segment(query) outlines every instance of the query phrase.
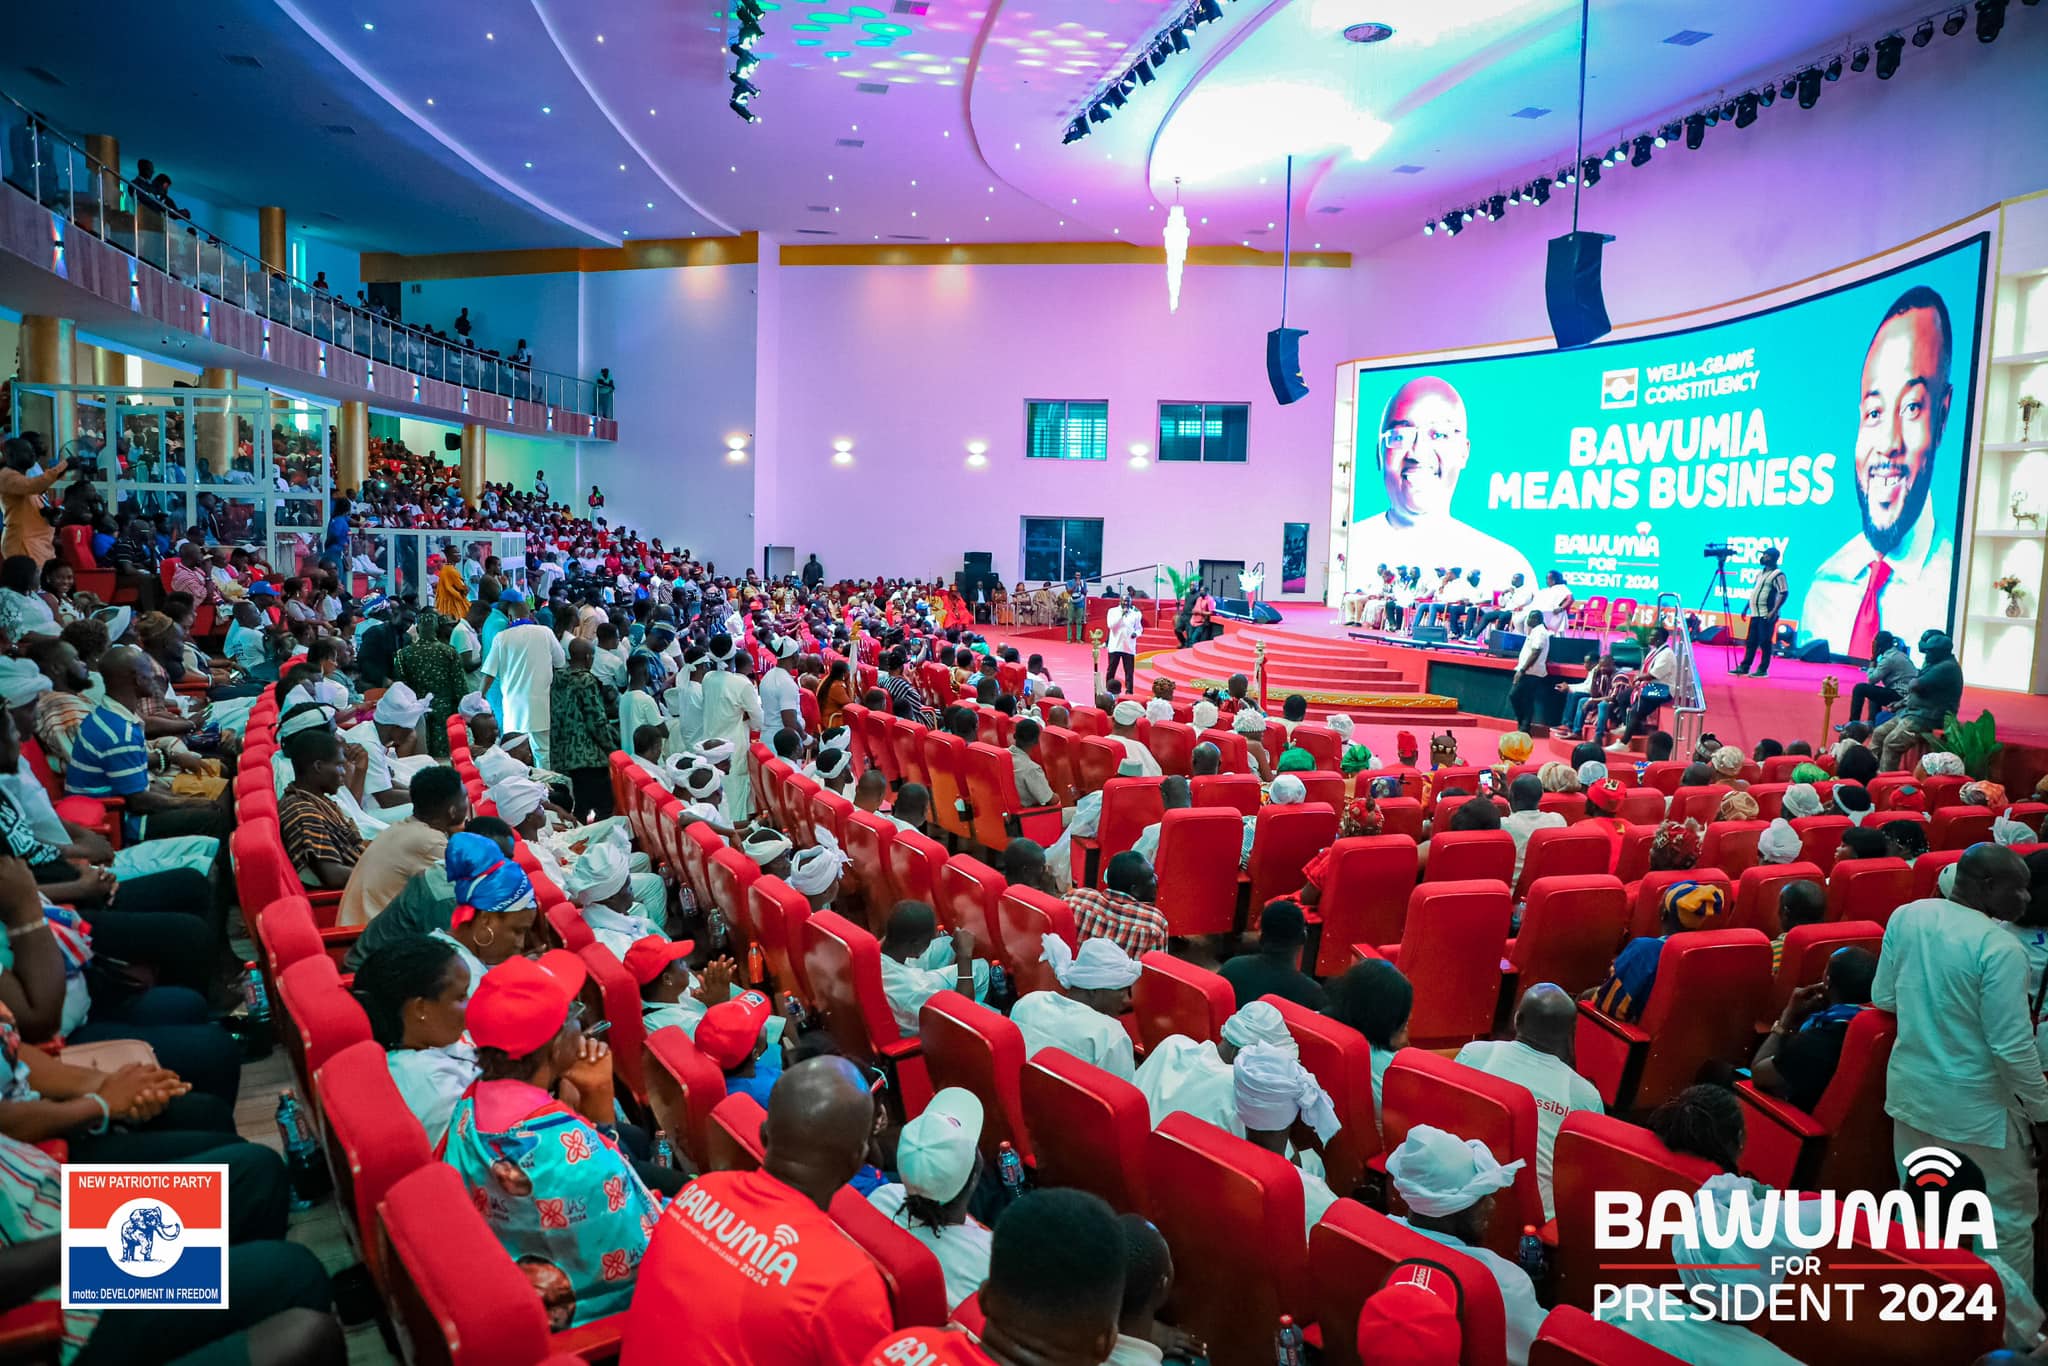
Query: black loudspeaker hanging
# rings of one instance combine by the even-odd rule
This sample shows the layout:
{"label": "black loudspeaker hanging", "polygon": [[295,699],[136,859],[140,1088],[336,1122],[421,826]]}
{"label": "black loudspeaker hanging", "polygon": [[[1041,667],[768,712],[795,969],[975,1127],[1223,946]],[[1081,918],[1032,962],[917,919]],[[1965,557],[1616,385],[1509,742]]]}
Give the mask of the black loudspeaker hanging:
{"label": "black loudspeaker hanging", "polygon": [[1586,231],[1575,231],[1549,240],[1546,279],[1546,302],[1553,333],[1559,349],[1586,345],[1612,330],[1605,306],[1601,281],[1602,247],[1613,239],[1610,235]]}
{"label": "black loudspeaker hanging", "polygon": [[1282,405],[1294,403],[1307,395],[1309,390],[1302,376],[1299,355],[1299,340],[1306,335],[1306,330],[1286,327],[1288,281],[1291,268],[1292,159],[1289,155],[1286,164],[1284,217],[1281,325],[1267,334],[1266,363],[1268,379],[1277,402]]}

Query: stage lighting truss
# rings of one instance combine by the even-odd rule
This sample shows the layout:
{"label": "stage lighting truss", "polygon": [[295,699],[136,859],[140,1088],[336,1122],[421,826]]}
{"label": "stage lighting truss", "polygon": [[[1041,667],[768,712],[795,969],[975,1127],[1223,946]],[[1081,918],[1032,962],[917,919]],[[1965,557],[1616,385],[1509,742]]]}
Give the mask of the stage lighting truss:
{"label": "stage lighting truss", "polygon": [[762,122],[753,105],[761,91],[752,78],[763,62],[754,49],[765,34],[763,23],[766,12],[759,0],[736,0],[732,13],[737,22],[726,50],[733,61],[728,74],[731,86],[727,108],[743,121],[751,124]]}
{"label": "stage lighting truss", "polygon": [[[1540,175],[1423,223],[1424,236],[1455,237],[1475,216],[1498,222],[1510,206],[1548,203],[1554,187],[1597,186],[1605,169],[1646,166],[1656,153],[1682,140],[1686,149],[1696,151],[1703,147],[1708,131],[1724,123],[1746,130],[1778,102],[1796,102],[1802,111],[1815,108],[1826,85],[1873,69],[1877,79],[1889,80],[1896,74],[1909,40],[1914,48],[1928,47],[1937,31],[1954,38],[1972,24],[1978,43],[1989,44],[1999,39],[2011,11],[2010,0],[1970,0],[1965,5],[1953,1],[1874,38],[1856,39],[1783,75],[1732,95],[1720,94],[1686,114],[1663,122],[1655,131],[1623,135],[1611,146],[1559,167],[1553,175]],[[2020,0],[2027,9],[2039,6],[2042,0]]]}
{"label": "stage lighting truss", "polygon": [[1191,50],[1190,33],[1224,16],[1221,0],[1193,0],[1175,11],[1172,18],[1148,41],[1139,46],[1138,55],[1112,77],[1094,88],[1063,128],[1062,145],[1081,140],[1125,106],[1138,88],[1155,84],[1161,67],[1176,55]]}

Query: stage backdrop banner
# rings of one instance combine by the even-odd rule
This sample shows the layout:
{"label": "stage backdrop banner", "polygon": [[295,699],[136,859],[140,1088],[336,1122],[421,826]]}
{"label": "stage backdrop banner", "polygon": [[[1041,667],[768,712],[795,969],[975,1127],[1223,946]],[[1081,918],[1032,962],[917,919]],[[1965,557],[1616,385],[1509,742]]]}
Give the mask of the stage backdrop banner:
{"label": "stage backdrop banner", "polygon": [[1988,238],[1980,233],[1928,255],[1774,308],[1690,329],[1561,351],[1545,350],[1358,371],[1356,473],[1344,578],[1355,586],[1377,581],[1377,565],[1420,567],[1426,589],[1439,568],[1479,569],[1481,597],[1507,586],[1516,571],[1537,586],[1551,569],[1562,572],[1580,602],[1592,596],[1652,603],[1662,590],[1699,605],[1714,564],[1701,553],[1708,542],[1728,542],[1730,607],[1743,611],[1765,547],[1777,547],[1791,590],[1783,614],[1842,653],[1862,654],[1879,626],[1914,642],[1926,627],[1950,628]]}

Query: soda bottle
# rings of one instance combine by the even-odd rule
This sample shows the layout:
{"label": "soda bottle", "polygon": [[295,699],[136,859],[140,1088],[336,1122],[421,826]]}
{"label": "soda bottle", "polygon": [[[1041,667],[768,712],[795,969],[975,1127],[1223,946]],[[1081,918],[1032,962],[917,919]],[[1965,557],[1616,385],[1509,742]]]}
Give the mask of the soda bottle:
{"label": "soda bottle", "polygon": [[1290,1315],[1281,1315],[1276,1336],[1276,1366],[1304,1366],[1305,1354],[1303,1334]]}
{"label": "soda bottle", "polygon": [[748,983],[759,984],[765,977],[765,956],[759,944],[754,943],[749,945],[746,958],[746,968]]}
{"label": "soda bottle", "polygon": [[291,1209],[308,1209],[331,1190],[331,1179],[325,1167],[319,1142],[312,1134],[304,1109],[291,1089],[285,1089],[280,1095],[275,1118],[287,1165]]}
{"label": "soda bottle", "polygon": [[1533,1282],[1541,1284],[1547,1272],[1547,1251],[1535,1225],[1525,1225],[1518,1246],[1517,1262]]}
{"label": "soda bottle", "polygon": [[673,1168],[675,1164],[673,1148],[668,1133],[664,1130],[657,1130],[653,1156],[655,1165],[665,1169]]}
{"label": "soda bottle", "polygon": [[1025,1182],[1025,1173],[1022,1161],[1010,1142],[1005,1141],[1000,1144],[998,1161],[999,1175],[1005,1189],[1014,1197],[1022,1194]]}

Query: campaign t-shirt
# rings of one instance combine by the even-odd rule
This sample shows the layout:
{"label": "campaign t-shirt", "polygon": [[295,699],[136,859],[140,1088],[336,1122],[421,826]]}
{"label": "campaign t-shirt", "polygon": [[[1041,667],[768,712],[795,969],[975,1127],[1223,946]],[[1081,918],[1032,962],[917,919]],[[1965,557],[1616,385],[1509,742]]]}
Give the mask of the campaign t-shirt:
{"label": "campaign t-shirt", "polygon": [[995,1359],[985,1352],[962,1330],[929,1327],[917,1327],[889,1334],[862,1359],[862,1366],[995,1366]]}
{"label": "campaign t-shirt", "polygon": [[774,1361],[779,1366],[859,1366],[892,1324],[887,1289],[869,1257],[822,1209],[796,1190],[762,1171],[710,1173],[687,1186],[663,1212],[641,1265],[622,1336],[620,1366],[743,1366]]}

